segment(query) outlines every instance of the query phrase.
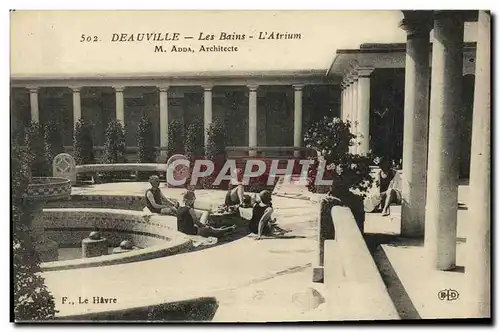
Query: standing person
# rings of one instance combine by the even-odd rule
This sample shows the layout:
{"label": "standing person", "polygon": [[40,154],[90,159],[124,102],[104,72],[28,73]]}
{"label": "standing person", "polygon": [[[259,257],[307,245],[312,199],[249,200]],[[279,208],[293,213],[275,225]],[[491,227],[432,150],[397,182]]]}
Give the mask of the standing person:
{"label": "standing person", "polygon": [[160,184],[160,180],[158,176],[154,175],[149,178],[149,183],[151,184],[151,188],[147,189],[145,195],[147,208],[153,213],[158,213],[164,215],[176,215],[177,213],[178,203],[168,199],[164,196],[159,187]]}
{"label": "standing person", "polygon": [[196,196],[193,190],[188,190],[183,196],[184,206],[180,207],[177,214],[177,229],[178,231],[188,235],[199,235],[205,237],[215,237],[219,238],[229,234],[235,230],[236,226],[234,225],[227,227],[215,228],[205,225],[209,217],[209,213],[205,211],[201,213],[196,211],[194,208],[194,204],[196,200]]}
{"label": "standing person", "polygon": [[380,188],[380,192],[382,212],[382,216],[388,216],[390,213],[390,205],[394,203],[395,204],[401,204],[401,199],[402,197],[401,192],[396,186],[396,178],[397,172],[392,168],[390,163],[387,159],[383,159],[380,164],[379,180]]}

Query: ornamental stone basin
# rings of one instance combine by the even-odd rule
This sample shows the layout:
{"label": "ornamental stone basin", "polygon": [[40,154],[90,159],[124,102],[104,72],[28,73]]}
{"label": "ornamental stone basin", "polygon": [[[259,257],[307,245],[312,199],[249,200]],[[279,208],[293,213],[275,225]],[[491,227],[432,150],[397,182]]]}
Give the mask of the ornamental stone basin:
{"label": "ornamental stone basin", "polygon": [[42,203],[48,201],[64,199],[69,199],[71,195],[71,184],[69,179],[52,177],[33,177],[32,180],[28,186],[25,196],[28,200]]}
{"label": "ornamental stone basin", "polygon": [[71,195],[71,183],[69,179],[52,177],[33,177],[28,187],[25,196],[26,199],[31,202],[33,222],[32,221],[31,231],[35,248],[42,262],[56,260],[58,259],[58,246],[56,242],[48,238],[45,234],[42,219],[42,210],[45,202],[57,200],[70,199]]}

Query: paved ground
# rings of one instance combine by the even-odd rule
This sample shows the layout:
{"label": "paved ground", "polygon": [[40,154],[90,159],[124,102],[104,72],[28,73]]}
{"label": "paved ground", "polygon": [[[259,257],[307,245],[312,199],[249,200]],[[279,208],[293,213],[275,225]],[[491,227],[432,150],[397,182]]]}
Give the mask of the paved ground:
{"label": "paved ground", "polygon": [[[154,302],[161,303],[205,296],[215,296],[220,304],[213,321],[277,321],[320,320],[333,319],[325,311],[323,285],[311,283],[311,262],[315,261],[317,204],[305,190],[284,185],[273,195],[273,203],[282,227],[292,230],[290,239],[278,239],[258,241],[247,237],[217,247],[160,259],[115,266],[45,273],[47,284],[56,297],[56,305],[61,316],[94,311],[119,309]],[[400,207],[393,207],[391,217],[383,217],[379,214],[367,214],[365,229],[367,233],[375,234],[370,237],[369,247],[402,319],[465,317],[469,316],[465,284],[464,265],[465,254],[464,250],[468,187],[465,183],[459,187],[459,202],[466,204],[458,211],[457,265],[462,266],[453,272],[441,272],[430,268],[426,262],[424,249],[419,243],[399,237],[400,227]],[[75,188],[73,193],[86,194],[119,195],[143,194],[148,183],[117,183]],[[61,302],[63,295],[76,302],[79,296],[91,300],[93,296],[116,297],[118,303],[101,305],[85,304],[68,305]],[[224,191],[197,190],[197,198],[214,206],[223,202]],[[450,302],[438,300],[437,293],[440,289],[457,289],[461,295],[460,300]],[[162,191],[169,197],[179,198],[184,189],[169,189],[162,187]]]}
{"label": "paved ground", "polygon": [[[393,208],[392,217],[383,217],[379,214],[367,214],[367,220],[365,228],[366,232],[376,234],[371,237],[371,250],[379,269],[401,317],[409,319],[428,318],[456,318],[471,317],[471,313],[467,295],[470,288],[466,285],[464,264],[465,266],[466,253],[465,249],[467,225],[469,215],[467,210],[468,192],[469,187],[466,183],[459,186],[459,203],[464,203],[457,212],[458,216],[457,239],[457,269],[449,272],[437,271],[429,265],[422,242],[399,237],[400,229],[400,207]],[[438,292],[444,289],[455,289],[461,294],[457,301],[443,301],[438,299]]]}
{"label": "paved ground", "polygon": [[[215,296],[219,302],[219,308],[214,318],[215,321],[277,321],[316,320],[323,319],[321,287],[311,282],[311,265],[316,253],[316,203],[308,200],[274,196],[273,201],[281,227],[292,230],[287,239],[266,239],[259,241],[247,237],[216,247],[164,258],[101,268],[93,268],[43,273],[49,287],[56,297],[56,306],[60,316],[107,310],[116,310],[148,304],[176,301],[204,296]],[[75,188],[73,193],[121,195],[142,194],[149,185],[145,183],[117,183]],[[196,190],[199,200],[222,203],[225,191]],[[91,304],[94,296],[117,298],[117,304]],[[168,197],[180,198],[183,189],[161,188]],[[62,304],[62,297],[67,297],[76,304]],[[79,297],[89,299],[89,304],[78,304]]]}

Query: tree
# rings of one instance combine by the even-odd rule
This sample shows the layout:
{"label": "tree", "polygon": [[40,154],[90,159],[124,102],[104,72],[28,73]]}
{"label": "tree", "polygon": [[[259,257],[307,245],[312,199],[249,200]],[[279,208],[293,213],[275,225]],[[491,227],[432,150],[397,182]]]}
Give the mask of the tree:
{"label": "tree", "polygon": [[48,159],[47,161],[46,149],[43,132],[41,126],[36,122],[31,122],[29,126],[25,132],[25,140],[26,152],[27,152],[25,156],[30,166],[31,174],[34,176],[46,177],[51,175],[51,169]]}
{"label": "tree", "polygon": [[92,131],[93,127],[91,123],[80,118],[75,126],[73,141],[73,156],[77,165],[87,164],[91,164],[95,163],[95,158],[93,148],[93,144]]}
{"label": "tree", "polygon": [[56,120],[51,120],[45,124],[44,129],[44,134],[47,160],[51,166],[51,164],[56,155],[64,152],[64,148],[63,144],[62,133],[60,123]]}
{"label": "tree", "polygon": [[336,190],[355,190],[358,196],[364,197],[365,193],[370,189],[373,183],[373,179],[370,173],[370,165],[372,165],[372,157],[349,153],[349,146],[355,144],[352,140],[356,137],[350,131],[351,126],[350,122],[344,122],[338,118],[323,117],[324,118],[312,124],[306,133],[304,139],[306,147],[316,150],[320,155],[320,157],[313,157],[314,163],[309,169],[308,179],[309,179],[308,189],[314,193],[318,189],[314,183],[316,178],[320,162],[323,161],[325,166],[323,179],[328,180],[334,180],[332,187]]}
{"label": "tree", "polygon": [[12,211],[11,209],[13,236],[13,263],[14,295],[13,299],[14,317],[15,321],[46,320],[54,318],[56,312],[54,298],[44,283],[44,278],[39,275],[41,271],[39,258],[34,248],[30,233],[30,229],[32,221],[31,209],[24,196],[31,178],[29,160],[26,155],[27,151],[23,153],[17,144],[12,143],[11,166],[11,193]]}
{"label": "tree", "polygon": [[185,154],[184,147],[184,134],[183,125],[181,121],[177,120],[172,120],[174,121],[170,121],[168,129],[167,157],[167,161],[173,154]]}

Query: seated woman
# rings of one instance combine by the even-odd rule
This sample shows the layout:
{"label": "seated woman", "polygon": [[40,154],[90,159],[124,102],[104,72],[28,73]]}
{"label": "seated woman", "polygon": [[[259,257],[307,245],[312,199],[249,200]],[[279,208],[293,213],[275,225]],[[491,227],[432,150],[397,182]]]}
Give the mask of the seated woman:
{"label": "seated woman", "polygon": [[199,235],[205,237],[215,237],[219,238],[227,235],[234,231],[236,227],[235,225],[227,227],[215,228],[206,225],[209,215],[207,211],[201,212],[203,213],[198,212],[194,209],[194,205],[196,198],[194,191],[188,190],[183,196],[184,205],[178,209],[177,218],[177,229],[178,231],[188,235]]}
{"label": "seated woman", "polygon": [[158,176],[154,175],[149,178],[151,186],[145,193],[146,203],[147,208],[153,213],[158,213],[164,215],[176,215],[179,204],[165,197],[159,188],[160,180]]}
{"label": "seated woman", "polygon": [[396,178],[397,172],[392,168],[390,164],[387,160],[383,160],[380,164],[380,170],[379,177],[378,181],[380,185],[380,198],[381,202],[380,205],[382,209],[382,215],[386,216],[390,214],[390,204],[401,204],[402,197],[400,189],[396,185]]}
{"label": "seated woman", "polygon": [[262,239],[262,236],[270,236],[285,232],[285,231],[276,225],[276,220],[272,218],[273,211],[272,200],[272,194],[267,190],[261,191],[257,197],[257,201],[254,205],[252,209],[252,217],[249,223],[249,229],[251,233],[257,234],[256,240]]}
{"label": "seated woman", "polygon": [[252,196],[245,194],[244,189],[244,185],[242,175],[242,169],[236,169],[230,182],[228,191],[226,194],[224,205],[227,207],[252,207]]}

